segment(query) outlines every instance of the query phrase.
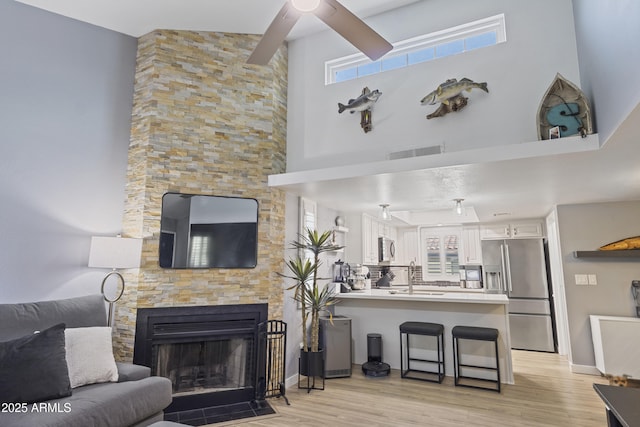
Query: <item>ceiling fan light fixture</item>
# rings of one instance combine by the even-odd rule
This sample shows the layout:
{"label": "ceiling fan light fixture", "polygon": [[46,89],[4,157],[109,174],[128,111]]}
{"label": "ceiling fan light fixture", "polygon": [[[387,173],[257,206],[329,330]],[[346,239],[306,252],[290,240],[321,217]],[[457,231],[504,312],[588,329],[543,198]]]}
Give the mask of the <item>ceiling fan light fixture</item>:
{"label": "ceiling fan light fixture", "polygon": [[287,36],[302,14],[312,13],[372,60],[375,61],[391,50],[393,46],[364,22],[346,8],[337,0],[288,0],[271,23],[247,60],[248,64],[267,65]]}
{"label": "ceiling fan light fixture", "polygon": [[315,11],[319,7],[321,0],[290,0],[292,6],[297,10],[301,12],[305,12],[306,13]]}

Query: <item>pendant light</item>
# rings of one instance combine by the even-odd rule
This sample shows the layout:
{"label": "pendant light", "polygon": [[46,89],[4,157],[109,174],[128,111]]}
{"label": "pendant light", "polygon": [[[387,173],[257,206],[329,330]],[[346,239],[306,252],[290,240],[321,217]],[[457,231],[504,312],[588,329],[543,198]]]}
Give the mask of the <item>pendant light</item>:
{"label": "pendant light", "polygon": [[387,204],[380,204],[379,206],[381,207],[381,211],[380,215],[381,219],[386,221],[391,220],[391,215],[389,211],[389,205]]}
{"label": "pendant light", "polygon": [[463,199],[454,199],[455,205],[455,206],[454,210],[457,215],[463,215],[464,211],[462,204],[462,202],[465,200]]}

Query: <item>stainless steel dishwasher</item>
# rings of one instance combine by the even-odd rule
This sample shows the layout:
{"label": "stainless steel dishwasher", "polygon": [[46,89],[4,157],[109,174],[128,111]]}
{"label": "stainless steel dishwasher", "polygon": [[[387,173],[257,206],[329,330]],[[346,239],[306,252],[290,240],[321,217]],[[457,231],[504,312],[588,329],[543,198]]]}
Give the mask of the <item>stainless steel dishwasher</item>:
{"label": "stainless steel dishwasher", "polygon": [[330,321],[328,317],[320,319],[320,345],[324,349],[325,357],[325,378],[329,378],[350,377],[352,373],[352,348],[351,319],[345,316],[333,316],[333,322]]}

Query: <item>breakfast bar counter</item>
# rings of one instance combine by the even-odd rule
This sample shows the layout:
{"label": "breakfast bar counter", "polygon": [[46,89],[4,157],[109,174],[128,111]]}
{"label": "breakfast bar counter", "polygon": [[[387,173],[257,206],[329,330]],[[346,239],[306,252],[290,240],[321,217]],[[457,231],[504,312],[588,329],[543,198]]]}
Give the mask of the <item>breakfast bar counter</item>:
{"label": "breakfast bar counter", "polygon": [[[339,303],[335,305],[335,314],[352,319],[352,335],[354,343],[354,363],[359,364],[367,362],[367,333],[377,333],[382,335],[383,361],[395,369],[400,369],[400,340],[399,325],[406,321],[430,322],[444,325],[446,376],[453,376],[453,359],[451,331],[454,326],[473,326],[494,328],[499,331],[499,354],[501,379],[503,383],[513,384],[513,375],[508,314],[508,299],[506,295],[477,292],[468,292],[420,289],[410,294],[406,289],[396,290],[388,289],[371,289],[338,294]],[[495,366],[495,358],[491,347],[468,343],[462,352],[474,363],[483,366]]]}

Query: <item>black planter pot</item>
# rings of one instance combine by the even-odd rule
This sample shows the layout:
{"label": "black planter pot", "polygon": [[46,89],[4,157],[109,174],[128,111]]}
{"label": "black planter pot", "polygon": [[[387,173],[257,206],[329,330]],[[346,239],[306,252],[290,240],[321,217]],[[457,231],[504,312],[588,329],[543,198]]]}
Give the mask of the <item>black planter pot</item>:
{"label": "black planter pot", "polygon": [[324,353],[321,348],[318,352],[304,351],[300,350],[300,375],[309,376],[324,377]]}
{"label": "black planter pot", "polygon": [[[299,364],[298,387],[309,390],[314,389],[324,390],[324,352],[321,348],[318,352],[305,351],[301,350],[300,353]],[[316,386],[316,378],[320,378],[322,383],[321,387]],[[301,376],[306,377],[306,387],[303,383],[301,386]]]}

